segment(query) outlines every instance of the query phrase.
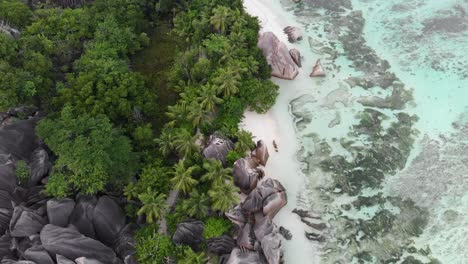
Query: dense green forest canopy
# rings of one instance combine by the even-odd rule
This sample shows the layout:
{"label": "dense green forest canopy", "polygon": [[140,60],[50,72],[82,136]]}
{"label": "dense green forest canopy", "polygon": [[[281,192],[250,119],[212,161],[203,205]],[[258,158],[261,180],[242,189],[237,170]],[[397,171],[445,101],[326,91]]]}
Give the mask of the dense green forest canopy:
{"label": "dense green forest canopy", "polygon": [[[243,10],[242,1],[216,0],[179,1],[175,0],[94,0],[76,8],[65,8],[46,3],[31,7],[18,0],[0,0],[0,21],[7,27],[20,31],[19,36],[0,30],[0,111],[19,105],[35,105],[48,115],[38,125],[37,132],[57,158],[46,191],[49,196],[65,197],[79,192],[89,194],[111,191],[125,196],[128,202],[127,211],[129,217],[146,216],[149,225],[138,233],[138,258],[143,263],[156,263],[170,255],[178,258],[179,263],[204,263],[206,256],[186,248],[175,247],[169,238],[157,233],[157,222],[169,210],[164,202],[171,189],[182,193],[174,212],[166,216],[169,232],[173,231],[175,224],[189,217],[206,221],[207,237],[229,232],[229,223],[217,216],[216,212],[224,212],[237,202],[237,189],[232,183],[231,170],[201,156],[199,140],[216,132],[233,140],[237,147],[228,156],[229,166],[253,147],[252,135],[237,128],[246,108],[263,113],[274,104],[279,88],[270,81],[270,69],[257,46],[259,22]],[[176,103],[167,107],[164,98],[145,80],[145,76],[134,70],[132,57],[152,43],[147,35],[161,22],[171,25],[169,36],[176,50],[164,69],[158,69],[163,73],[165,84],[177,97]],[[167,112],[167,118],[157,117],[163,112]]]}

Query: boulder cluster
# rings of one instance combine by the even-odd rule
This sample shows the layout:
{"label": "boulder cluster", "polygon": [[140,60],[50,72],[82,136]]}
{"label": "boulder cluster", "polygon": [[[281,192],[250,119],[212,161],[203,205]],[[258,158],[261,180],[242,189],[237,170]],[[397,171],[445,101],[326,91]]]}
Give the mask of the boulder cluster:
{"label": "boulder cluster", "polygon": [[[47,147],[42,144],[35,135],[35,128],[40,116],[34,107],[19,107],[11,109],[5,113],[0,113],[0,263],[49,264],[81,263],[98,264],[136,263],[134,256],[135,250],[133,236],[136,226],[127,223],[126,217],[117,200],[110,196],[88,196],[78,195],[73,199],[51,199],[43,195],[43,188],[42,184],[46,181],[51,168]],[[29,166],[29,182],[20,182],[16,175],[16,163],[21,160],[25,161]]]}

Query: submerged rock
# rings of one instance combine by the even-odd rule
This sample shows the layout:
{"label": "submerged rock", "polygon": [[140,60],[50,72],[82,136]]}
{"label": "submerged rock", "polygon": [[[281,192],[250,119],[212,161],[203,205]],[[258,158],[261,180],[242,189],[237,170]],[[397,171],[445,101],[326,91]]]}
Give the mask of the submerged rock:
{"label": "submerged rock", "polygon": [[301,62],[301,56],[299,50],[295,49],[291,49],[290,51],[289,49],[289,53],[291,57],[298,67],[302,67]]}
{"label": "submerged rock", "polygon": [[206,147],[203,150],[203,156],[208,159],[215,159],[221,161],[224,166],[226,166],[226,157],[230,151],[234,149],[234,145],[232,141],[229,139],[225,138],[215,135],[211,135],[208,142]]}
{"label": "submerged rock", "polygon": [[284,227],[282,226],[279,227],[279,232],[286,240],[290,240],[292,239],[292,235],[290,231]]}
{"label": "submerged rock", "polygon": [[243,193],[248,194],[257,186],[257,181],[264,177],[263,171],[258,168],[258,163],[254,159],[250,158],[241,158],[234,163],[233,170],[234,182],[236,186],[240,188]]}
{"label": "submerged rock", "polygon": [[283,31],[286,35],[287,34],[289,43],[290,42],[293,43],[299,40],[303,40],[301,39],[303,38],[301,29],[297,27],[288,26],[283,29]]}
{"label": "submerged rock", "polygon": [[173,242],[177,245],[181,244],[190,246],[193,250],[198,251],[200,245],[203,241],[203,236],[204,226],[203,222],[196,220],[192,220],[190,221],[182,222],[177,225],[177,228],[173,236]]}
{"label": "submerged rock", "polygon": [[280,41],[273,32],[264,32],[260,37],[258,42],[258,46],[262,51],[268,63],[272,69],[272,76],[284,79],[292,80],[297,76],[298,70],[294,62],[289,54],[288,50],[285,44]]}
{"label": "submerged rock", "polygon": [[322,77],[326,76],[325,71],[324,71],[322,66],[320,62],[320,60],[319,58],[316,62],[315,66],[314,66],[312,71],[310,75],[310,77]]}

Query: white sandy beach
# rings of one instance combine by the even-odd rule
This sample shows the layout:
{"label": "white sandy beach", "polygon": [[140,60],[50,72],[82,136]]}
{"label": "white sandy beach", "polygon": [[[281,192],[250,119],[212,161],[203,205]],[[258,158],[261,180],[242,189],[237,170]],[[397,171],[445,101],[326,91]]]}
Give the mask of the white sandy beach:
{"label": "white sandy beach", "polygon": [[[294,85],[300,83],[307,74],[301,68],[299,75],[294,81],[289,81],[272,78],[274,82],[280,86],[280,94],[273,108],[265,114],[259,114],[249,111],[245,112],[245,117],[242,124],[243,129],[250,131],[254,136],[256,140],[264,140],[269,150],[270,158],[265,169],[267,177],[278,179],[287,189],[288,203],[275,218],[274,222],[279,226],[283,226],[292,232],[293,240],[283,242],[285,264],[296,264],[319,263],[314,244],[307,240],[304,234],[306,226],[302,223],[297,215],[292,213],[293,208],[301,207],[298,201],[301,200],[300,193],[305,187],[305,178],[300,169],[300,165],[296,158],[296,153],[298,149],[298,145],[293,123],[293,117],[289,114],[288,102],[304,92],[300,90],[301,85]],[[244,5],[248,13],[259,18],[261,25],[261,32],[271,31],[290,48],[292,47],[283,31],[284,27],[294,24],[285,17],[282,8],[276,3],[266,0],[244,0]],[[273,140],[277,143],[279,152],[274,152]],[[304,65],[305,70],[311,67],[310,62]]]}

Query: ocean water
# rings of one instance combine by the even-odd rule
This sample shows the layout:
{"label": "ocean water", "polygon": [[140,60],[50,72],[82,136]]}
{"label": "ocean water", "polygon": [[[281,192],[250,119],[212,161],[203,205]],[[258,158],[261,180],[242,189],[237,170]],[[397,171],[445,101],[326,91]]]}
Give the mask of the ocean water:
{"label": "ocean water", "polygon": [[[298,77],[294,81],[274,80],[281,88],[281,95],[271,113],[283,122],[283,133],[294,133],[294,142],[288,147],[294,150],[294,161],[279,157],[274,162],[293,162],[298,164],[295,178],[280,176],[288,190],[291,204],[278,218],[279,224],[291,229],[294,236],[292,241],[284,241],[286,263],[435,263],[464,264],[468,262],[468,0],[303,0],[298,3],[288,0],[251,0],[247,4],[276,10],[261,17],[265,31],[274,30],[287,25],[301,27],[304,39],[287,47],[300,49],[304,61]],[[309,210],[320,216],[319,222],[327,224],[325,229],[307,226],[289,211],[293,206]],[[317,58],[321,60],[327,72],[327,77],[313,79],[308,76]],[[311,234],[312,240],[305,239],[305,232]]]}

